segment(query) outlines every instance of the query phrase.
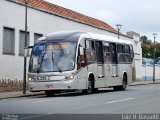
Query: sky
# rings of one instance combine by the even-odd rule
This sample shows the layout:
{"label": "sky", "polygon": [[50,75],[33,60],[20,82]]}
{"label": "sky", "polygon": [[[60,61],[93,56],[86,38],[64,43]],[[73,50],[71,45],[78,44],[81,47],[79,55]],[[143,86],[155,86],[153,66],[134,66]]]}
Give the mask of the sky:
{"label": "sky", "polygon": [[129,31],[133,31],[138,33],[142,36],[143,35],[147,35],[148,39],[153,40],[153,33],[157,33],[159,35],[156,37],[156,41],[160,42],[160,0],[44,0],[49,2],[78,12],[86,15],[103,21],[107,23],[116,29],[116,24],[120,24],[123,25],[120,31],[125,34]]}

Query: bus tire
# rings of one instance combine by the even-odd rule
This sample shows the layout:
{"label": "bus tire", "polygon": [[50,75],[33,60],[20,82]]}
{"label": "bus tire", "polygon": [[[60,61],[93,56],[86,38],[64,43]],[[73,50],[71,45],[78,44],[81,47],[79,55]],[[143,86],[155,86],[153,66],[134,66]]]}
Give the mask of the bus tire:
{"label": "bus tire", "polygon": [[82,90],[82,93],[85,94],[89,94],[93,93],[94,89],[94,84],[92,79],[90,78],[92,77],[89,77],[88,82],[88,88],[84,90]]}
{"label": "bus tire", "polygon": [[113,86],[114,91],[119,91],[119,86]]}
{"label": "bus tire", "polygon": [[94,88],[94,92],[93,90],[94,93],[98,93],[98,88]]}
{"label": "bus tire", "polygon": [[123,76],[123,81],[121,87],[120,85],[120,90],[126,90],[127,82],[127,77],[125,73]]}
{"label": "bus tire", "polygon": [[55,91],[51,90],[46,90],[45,93],[47,97],[53,97],[55,95]]}
{"label": "bus tire", "polygon": [[126,90],[127,81],[127,77],[124,73],[123,78],[122,85],[120,86],[115,86],[113,87],[115,91],[122,91]]}

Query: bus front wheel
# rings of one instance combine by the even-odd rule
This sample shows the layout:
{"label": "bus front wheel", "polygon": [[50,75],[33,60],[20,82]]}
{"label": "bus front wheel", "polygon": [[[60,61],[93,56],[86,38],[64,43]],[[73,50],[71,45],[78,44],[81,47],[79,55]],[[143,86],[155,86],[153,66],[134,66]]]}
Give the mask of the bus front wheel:
{"label": "bus front wheel", "polygon": [[88,88],[84,90],[82,90],[82,93],[85,94],[89,94],[93,93],[94,89],[94,84],[91,78],[91,76],[88,80]]}

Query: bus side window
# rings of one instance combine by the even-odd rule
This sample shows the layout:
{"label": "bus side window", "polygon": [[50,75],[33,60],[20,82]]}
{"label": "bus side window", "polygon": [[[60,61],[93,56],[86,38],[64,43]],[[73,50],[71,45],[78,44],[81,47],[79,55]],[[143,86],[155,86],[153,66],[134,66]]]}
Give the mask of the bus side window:
{"label": "bus side window", "polygon": [[128,54],[130,54],[130,46],[128,45],[124,45],[124,52]]}
{"label": "bus side window", "polygon": [[114,43],[110,43],[109,47],[110,45],[110,48],[112,57],[112,61],[113,63],[117,63],[117,55],[116,44]]}
{"label": "bus side window", "polygon": [[85,49],[86,47],[85,51],[87,62],[87,63],[94,62],[96,61],[95,48],[95,42],[91,40],[86,40],[86,43],[85,41],[86,45]]}
{"label": "bus side window", "polygon": [[133,60],[134,56],[133,46],[131,44],[130,46],[130,50],[131,58],[131,62]]}
{"label": "bus side window", "polygon": [[[124,52],[122,53],[119,52],[118,55],[118,62],[121,63],[130,63],[132,61],[131,54],[131,50],[129,45],[124,45]],[[117,48],[118,50],[118,45]]]}
{"label": "bus side window", "polygon": [[77,64],[77,68],[80,69],[81,67],[85,67],[86,62],[85,61],[85,51],[84,53],[85,49],[84,51],[85,47],[85,43],[84,40],[81,40],[81,41],[78,47],[78,51]]}
{"label": "bus side window", "polygon": [[105,42],[103,42],[103,48],[104,58],[104,62],[108,62],[106,63],[111,62],[112,62],[112,59],[110,50],[109,43]]}
{"label": "bus side window", "polygon": [[124,53],[124,46],[121,44],[117,44],[117,53]]}

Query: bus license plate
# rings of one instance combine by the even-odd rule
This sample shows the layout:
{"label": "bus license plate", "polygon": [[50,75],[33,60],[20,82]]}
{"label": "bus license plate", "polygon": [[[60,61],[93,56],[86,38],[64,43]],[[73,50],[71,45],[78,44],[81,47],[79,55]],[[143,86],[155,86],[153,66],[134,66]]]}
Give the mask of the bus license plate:
{"label": "bus license plate", "polygon": [[51,84],[47,84],[49,85],[45,85],[45,87],[46,89],[53,88],[53,85]]}

